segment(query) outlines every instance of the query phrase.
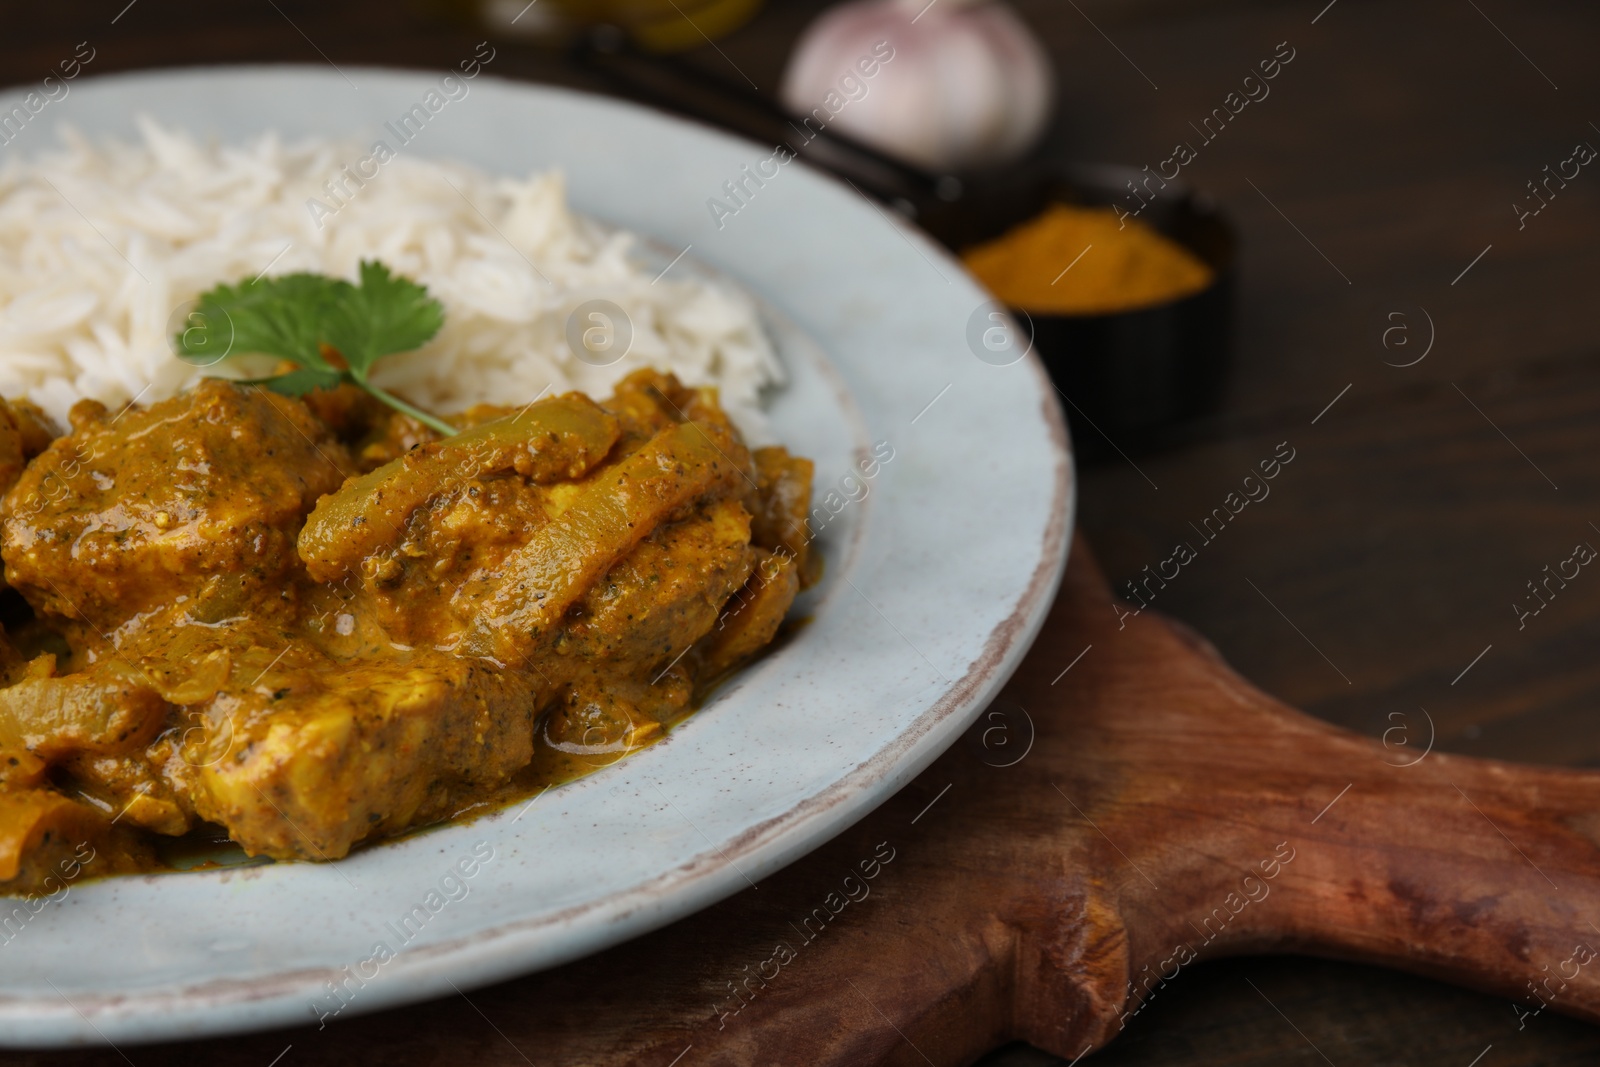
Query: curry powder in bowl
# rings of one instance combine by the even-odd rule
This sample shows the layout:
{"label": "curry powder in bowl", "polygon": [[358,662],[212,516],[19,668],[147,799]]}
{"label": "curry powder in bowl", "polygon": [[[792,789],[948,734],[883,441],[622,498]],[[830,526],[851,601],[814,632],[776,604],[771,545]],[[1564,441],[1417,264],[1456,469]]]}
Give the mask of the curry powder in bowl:
{"label": "curry powder in bowl", "polygon": [[966,250],[961,257],[970,271],[999,301],[1031,313],[1050,315],[1107,315],[1156,306],[1188,297],[1207,288],[1215,279],[1215,272],[1193,252],[1136,218],[1121,218],[1112,207],[1055,204],[999,237]]}
{"label": "curry powder in bowl", "polygon": [[1232,350],[1236,240],[1232,226],[1208,196],[1177,180],[1152,189],[1155,180],[1135,167],[1097,163],[1041,163],[969,182],[960,198],[947,203],[929,199],[918,206],[917,222],[958,256],[996,303],[1012,312],[1016,326],[1051,377],[1073,430],[1075,458],[1085,464],[1165,447],[1190,432],[1184,427],[1213,412],[1224,391]]}

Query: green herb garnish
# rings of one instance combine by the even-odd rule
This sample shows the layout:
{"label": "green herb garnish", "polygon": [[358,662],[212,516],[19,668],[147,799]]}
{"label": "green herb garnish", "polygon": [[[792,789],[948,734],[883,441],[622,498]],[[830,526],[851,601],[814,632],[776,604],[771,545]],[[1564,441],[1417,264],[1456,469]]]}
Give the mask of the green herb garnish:
{"label": "green herb garnish", "polygon": [[174,349],[184,361],[209,366],[228,358],[254,354],[274,356],[295,363],[298,369],[283,374],[247,381],[292,397],[349,382],[446,436],[457,432],[448,423],[409,404],[370,382],[368,375],[379,359],[391,354],[414,350],[433,338],[443,325],[444,307],[419,284],[393,274],[379,261],[362,261],[359,285],[313,273],[297,273],[234,285],[220,285],[201,296],[184,329],[173,337]]}

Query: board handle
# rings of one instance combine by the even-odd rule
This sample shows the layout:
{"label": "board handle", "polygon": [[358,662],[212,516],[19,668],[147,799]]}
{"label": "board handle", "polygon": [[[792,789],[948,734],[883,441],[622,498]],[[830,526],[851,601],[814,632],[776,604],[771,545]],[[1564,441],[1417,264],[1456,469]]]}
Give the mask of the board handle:
{"label": "board handle", "polygon": [[[1426,712],[1394,713],[1383,739],[1373,740],[1337,730],[1263,695],[1234,673],[1206,643],[1175,623],[1163,622],[1212,676],[1211,685],[1193,685],[1189,707],[1163,718],[1161,755],[1120,789],[1101,829],[1136,840],[1143,831],[1164,845],[1120,883],[1119,901],[1129,939],[1129,983],[1116,1029],[1197,959],[1260,952],[1299,952],[1389,966],[1502,995],[1523,1026],[1546,1010],[1600,1022],[1600,773],[1518,765],[1433,752],[1433,726]],[[1206,796],[1204,813],[1181,811],[1182,796]]]}
{"label": "board handle", "polygon": [[[1022,670],[1008,693],[1040,726],[1036,753],[1018,766],[1018,788],[1034,796],[1063,798],[1052,858],[1036,852],[1035,865],[1063,864],[1050,898],[1023,901],[1012,1032],[1069,1059],[1111,1040],[1198,960],[1262,952],[1296,952],[1394,967],[1503,996],[1524,1025],[1546,1010],[1600,1022],[1600,773],[1480,760],[1435,751],[1433,723],[1422,708],[1391,713],[1381,739],[1358,736],[1312,718],[1263,693],[1233,671],[1210,645],[1178,622],[1115,602],[1081,540],[1054,615],[1029,660],[1067,662],[1086,649],[1063,685],[1056,670]],[[1086,932],[1072,942],[1061,933],[1068,928]]]}

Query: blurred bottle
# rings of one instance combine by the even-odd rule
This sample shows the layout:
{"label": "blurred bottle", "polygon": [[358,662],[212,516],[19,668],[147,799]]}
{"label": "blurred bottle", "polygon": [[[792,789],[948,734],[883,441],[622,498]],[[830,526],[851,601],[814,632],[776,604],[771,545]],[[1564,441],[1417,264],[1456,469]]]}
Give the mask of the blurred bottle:
{"label": "blurred bottle", "polygon": [[496,34],[552,44],[563,44],[584,27],[606,23],[623,29],[639,47],[652,52],[665,53],[689,49],[730,33],[750,19],[761,6],[762,0],[532,0],[443,0],[454,12],[471,14]]}

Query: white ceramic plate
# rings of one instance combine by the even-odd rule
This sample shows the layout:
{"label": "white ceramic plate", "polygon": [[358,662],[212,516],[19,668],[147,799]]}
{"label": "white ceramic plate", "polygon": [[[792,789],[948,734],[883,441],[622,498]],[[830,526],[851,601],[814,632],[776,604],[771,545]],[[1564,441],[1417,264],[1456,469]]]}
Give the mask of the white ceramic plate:
{"label": "white ceramic plate", "polygon": [[[530,807],[435,830],[328,865],[298,864],[84,882],[22,923],[0,947],[0,1042],[12,1046],[151,1041],[310,1022],[334,1004],[324,985],[350,967],[366,976],[346,1015],[428,998],[570,960],[655,928],[746,887],[837,833],[909,782],[968,726],[1013,670],[1043,621],[1065,562],[1074,496],[1065,433],[1042,369],[1032,357],[1000,367],[979,359],[986,299],[950,257],[845,186],[792,162],[719,231],[705,201],[773,149],[595,96],[480,78],[407,149],[511,174],[563,167],[577,209],[650,237],[734,278],[763,300],[793,382],[771,402],[777,437],[817,462],[819,494],[828,492],[877,441],[894,456],[821,535],[828,576],[807,600],[814,621],[787,645],[752,667],[661,744],[536,800]],[[59,124],[132,139],[136,113],[228,141],[264,132],[372,137],[437,83],[438,74],[316,67],[206,69],[85,79],[41,113],[5,153],[35,152],[54,143]],[[475,851],[493,856],[463,879],[451,869]],[[22,100],[0,93],[0,114]]]}

